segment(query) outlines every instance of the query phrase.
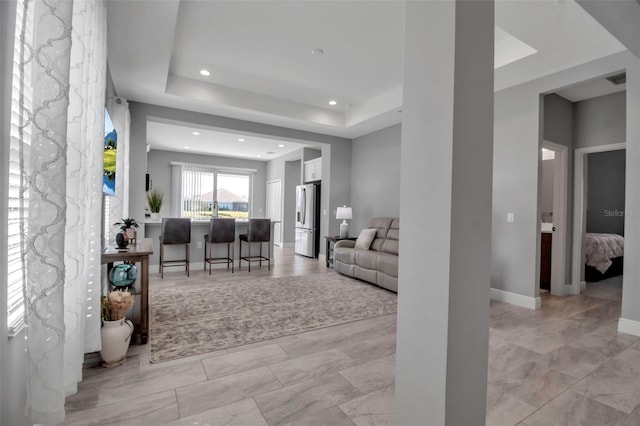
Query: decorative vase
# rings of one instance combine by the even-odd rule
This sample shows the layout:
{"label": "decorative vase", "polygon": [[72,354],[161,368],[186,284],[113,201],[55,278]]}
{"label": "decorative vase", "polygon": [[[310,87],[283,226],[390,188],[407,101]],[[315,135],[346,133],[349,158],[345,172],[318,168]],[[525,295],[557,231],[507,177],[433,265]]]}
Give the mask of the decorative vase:
{"label": "decorative vase", "polygon": [[101,334],[102,348],[100,352],[103,367],[111,368],[120,365],[126,361],[126,355],[129,347],[130,339],[134,329],[133,323],[125,318],[119,320],[111,321],[103,320],[103,325],[101,329]]}
{"label": "decorative vase", "polygon": [[157,221],[161,218],[160,217],[159,213],[156,212],[152,212],[150,215],[151,220],[153,221]]}
{"label": "decorative vase", "polygon": [[136,280],[138,275],[138,271],[136,266],[131,263],[122,263],[124,264],[119,264],[110,269],[108,275],[108,279],[111,284],[118,289],[125,289],[130,286],[134,284]]}
{"label": "decorative vase", "polygon": [[131,243],[135,243],[136,241],[137,232],[136,232],[135,228],[127,228],[126,231],[127,236],[128,236],[130,244]]}
{"label": "decorative vase", "polygon": [[127,233],[123,232],[119,232],[121,233],[116,234],[116,239],[115,237],[117,247],[123,249],[127,247],[129,242],[129,239]]}

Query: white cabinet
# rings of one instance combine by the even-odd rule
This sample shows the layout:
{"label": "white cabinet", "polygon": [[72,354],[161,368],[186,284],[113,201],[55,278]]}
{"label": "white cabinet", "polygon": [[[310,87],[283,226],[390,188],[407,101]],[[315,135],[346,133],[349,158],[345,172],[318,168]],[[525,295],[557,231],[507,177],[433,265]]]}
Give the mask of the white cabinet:
{"label": "white cabinet", "polygon": [[304,183],[318,181],[322,179],[322,158],[320,157],[315,159],[306,161],[304,163]]}

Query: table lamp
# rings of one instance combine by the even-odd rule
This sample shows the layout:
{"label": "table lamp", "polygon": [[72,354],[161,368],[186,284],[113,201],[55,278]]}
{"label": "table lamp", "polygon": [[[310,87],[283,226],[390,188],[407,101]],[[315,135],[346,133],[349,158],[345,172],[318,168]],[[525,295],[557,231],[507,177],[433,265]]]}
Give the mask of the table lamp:
{"label": "table lamp", "polygon": [[352,219],[352,208],[345,206],[337,208],[336,219],[341,219],[344,221],[340,225],[340,238],[348,238],[349,226],[346,220],[348,219]]}

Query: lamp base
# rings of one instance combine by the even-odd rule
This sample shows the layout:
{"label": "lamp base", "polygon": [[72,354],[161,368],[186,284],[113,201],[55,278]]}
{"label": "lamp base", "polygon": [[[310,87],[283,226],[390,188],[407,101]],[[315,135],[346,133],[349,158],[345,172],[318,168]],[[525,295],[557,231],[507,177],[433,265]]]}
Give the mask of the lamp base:
{"label": "lamp base", "polygon": [[349,228],[349,224],[345,221],[347,220],[343,220],[343,221],[340,225],[340,238],[348,238]]}

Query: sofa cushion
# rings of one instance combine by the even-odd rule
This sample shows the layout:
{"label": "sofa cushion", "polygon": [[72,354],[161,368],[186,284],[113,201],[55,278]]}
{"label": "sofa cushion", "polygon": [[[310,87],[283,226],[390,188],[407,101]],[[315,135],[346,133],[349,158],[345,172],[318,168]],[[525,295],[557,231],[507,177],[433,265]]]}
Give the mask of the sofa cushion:
{"label": "sofa cushion", "polygon": [[397,218],[392,220],[392,222],[388,231],[386,238],[381,247],[380,251],[397,255],[399,251],[399,219]]}
{"label": "sofa cushion", "polygon": [[375,270],[377,268],[377,264],[378,252],[370,250],[356,250],[355,264],[359,266],[367,269],[371,269]]}
{"label": "sofa cushion", "polygon": [[353,248],[345,247],[341,247],[338,249],[334,250],[334,260],[339,261],[345,264],[355,265],[355,258],[356,250]]}
{"label": "sofa cushion", "polygon": [[371,219],[367,227],[370,228],[374,228],[377,230],[375,239],[373,241],[369,249],[376,251],[380,251],[388,232],[390,226],[393,220],[392,218],[381,217],[377,217]]}
{"label": "sofa cushion", "polygon": [[378,273],[375,269],[371,269],[363,268],[355,264],[355,278],[362,280],[367,281],[374,284],[377,284],[377,277]]}
{"label": "sofa cushion", "polygon": [[362,230],[356,241],[355,246],[356,249],[361,249],[368,250],[375,237],[377,230],[375,229],[368,228]]}
{"label": "sofa cushion", "polygon": [[377,270],[389,276],[397,278],[398,274],[398,255],[392,254],[382,252],[378,254],[377,261]]}

